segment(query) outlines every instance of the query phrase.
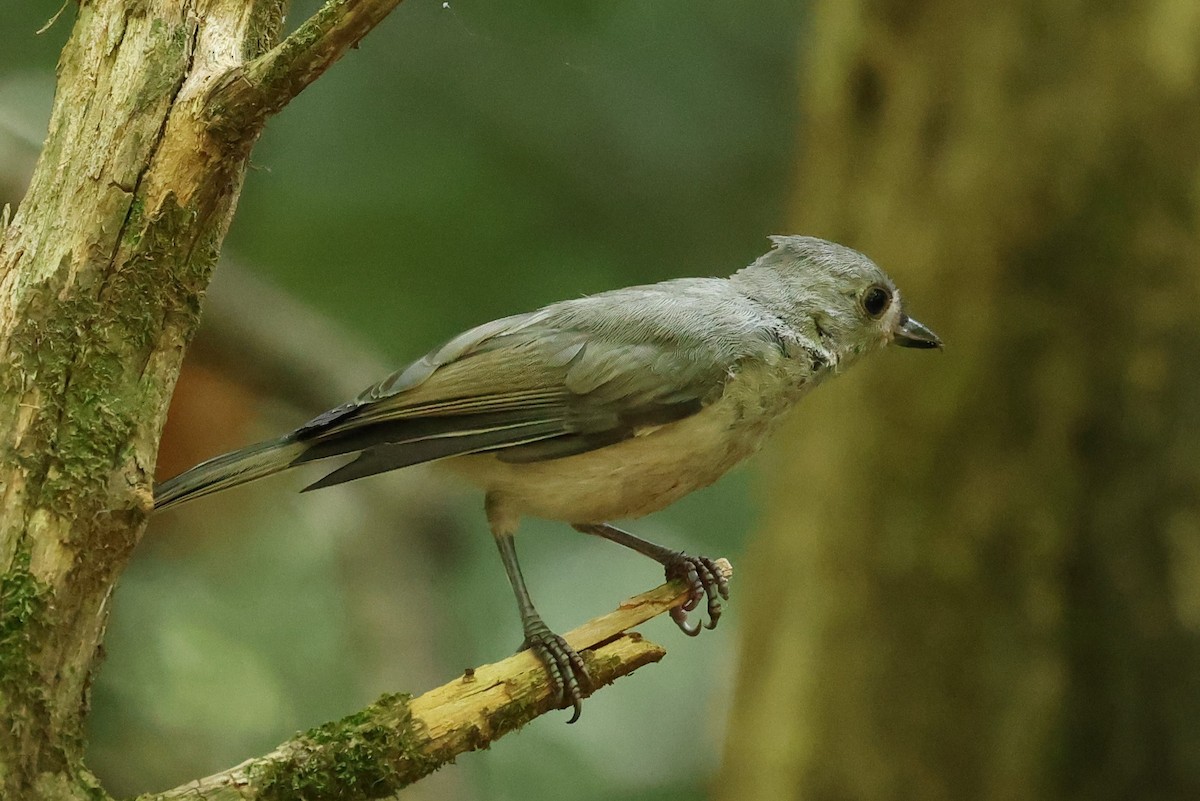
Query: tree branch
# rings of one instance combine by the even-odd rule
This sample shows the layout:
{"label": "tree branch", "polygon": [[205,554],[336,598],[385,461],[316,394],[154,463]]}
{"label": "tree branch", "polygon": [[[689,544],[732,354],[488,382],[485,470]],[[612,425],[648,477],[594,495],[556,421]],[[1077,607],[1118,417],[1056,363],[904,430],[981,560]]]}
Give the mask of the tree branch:
{"label": "tree branch", "polygon": [[[152,797],[158,801],[235,801],[299,798],[335,798],[342,801],[386,797],[437,769],[463,753],[489,747],[492,742],[554,708],[546,673],[538,659],[528,650],[496,663],[482,666],[416,698],[403,695],[385,696],[359,713],[296,736],[267,755]],[[687,594],[681,582],[670,582],[623,602],[615,611],[590,621],[564,636],[584,657],[595,686],[590,692],[665,656],[665,649],[627,630],[683,603]],[[733,574],[729,562],[721,558],[716,564],[727,578]]]}
{"label": "tree branch", "polygon": [[210,106],[216,128],[256,134],[267,118],[280,110],[353,47],[399,4],[402,0],[328,0],[317,12],[281,42],[260,56],[233,70],[215,87]]}

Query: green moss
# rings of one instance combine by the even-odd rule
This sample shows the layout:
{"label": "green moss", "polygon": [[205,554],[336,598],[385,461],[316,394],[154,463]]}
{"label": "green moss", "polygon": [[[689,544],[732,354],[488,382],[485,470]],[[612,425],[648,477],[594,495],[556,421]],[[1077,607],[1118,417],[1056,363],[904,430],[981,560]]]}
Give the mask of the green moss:
{"label": "green moss", "polygon": [[29,629],[35,621],[40,620],[45,604],[45,588],[30,572],[30,554],[27,547],[16,554],[8,572],[0,580],[0,686],[6,693],[32,675],[32,666],[28,657]]}
{"label": "green moss", "polygon": [[154,59],[145,61],[145,69],[141,72],[142,82],[134,102],[134,109],[139,112],[146,112],[164,103],[170,103],[182,85],[190,59],[191,38],[185,25],[167,26],[160,17],[152,21],[147,50],[155,53]]}
{"label": "green moss", "polygon": [[259,798],[269,801],[302,798],[306,801],[348,801],[352,799],[387,797],[444,763],[444,759],[424,753],[409,707],[411,695],[397,694],[381,697],[375,704],[356,714],[311,730],[297,738],[293,757],[258,768],[250,777],[259,786]]}
{"label": "green moss", "polygon": [[30,570],[30,551],[26,548],[16,553],[7,573],[0,580],[0,707],[5,710],[6,725],[0,727],[0,741],[6,742],[0,752],[11,754],[20,753],[19,743],[50,727],[50,712],[43,688],[32,658],[31,650],[45,628],[45,619],[47,588],[34,577]]}
{"label": "green moss", "polygon": [[465,741],[467,746],[466,750],[471,751],[490,749],[491,740],[485,736],[482,730],[476,726],[471,726],[465,735]]}
{"label": "green moss", "polygon": [[[514,700],[498,709],[489,712],[487,719],[493,740],[503,735],[522,727],[537,715],[536,703],[532,701]],[[514,693],[514,699],[520,694]]]}
{"label": "green moss", "polygon": [[136,198],[121,214],[121,249],[130,255],[116,268],[104,257],[80,266],[71,285],[71,265],[64,261],[54,275],[29,291],[10,341],[11,364],[0,379],[18,397],[31,379],[37,383],[39,405],[15,457],[29,473],[27,483],[35,504],[64,517],[90,519],[112,501],[107,492],[112,471],[126,459],[137,427],[148,417],[158,413],[164,391],[143,375],[144,366],[168,322],[189,338],[198,321],[200,297],[215,262],[221,231],[198,231],[197,212],[169,200],[149,219],[141,200]]}
{"label": "green moss", "polygon": [[122,246],[132,250],[136,250],[141,240],[143,230],[145,203],[144,197],[139,195],[134,197],[129,207],[123,229]]}
{"label": "green moss", "polygon": [[619,669],[622,663],[620,658],[615,655],[608,656],[603,658],[597,657],[594,651],[588,650],[581,653],[583,659],[589,675],[593,677],[609,676]]}
{"label": "green moss", "polygon": [[95,777],[85,771],[76,772],[40,773],[36,779],[32,790],[12,797],[21,798],[53,799],[57,801],[111,801],[111,796],[104,792]]}
{"label": "green moss", "polygon": [[275,45],[278,39],[286,9],[286,3],[281,0],[253,0],[246,37],[243,43],[243,57],[247,60],[254,59]]}
{"label": "green moss", "polygon": [[92,327],[102,320],[103,312],[94,294],[78,290],[58,299],[56,282],[52,279],[34,291],[34,301],[24,309],[23,320],[14,333],[12,343],[24,373],[37,379],[40,405],[23,440],[24,449],[16,456],[30,473],[28,485],[35,493],[33,502],[65,516],[99,511],[91,505],[81,509],[66,501],[103,498],[116,454],[128,440],[133,421],[128,411],[128,400],[113,389],[124,369],[122,354],[90,343],[96,332]]}

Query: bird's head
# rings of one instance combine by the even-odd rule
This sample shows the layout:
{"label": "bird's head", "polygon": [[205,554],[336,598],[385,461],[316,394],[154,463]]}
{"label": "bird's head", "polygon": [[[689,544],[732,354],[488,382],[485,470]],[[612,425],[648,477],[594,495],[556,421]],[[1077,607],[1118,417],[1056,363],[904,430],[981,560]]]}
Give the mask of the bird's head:
{"label": "bird's head", "polygon": [[797,330],[835,356],[838,364],[843,367],[865,354],[891,343],[910,348],[942,348],[942,342],[930,329],[908,315],[895,284],[873,261],[857,251],[825,240],[802,236],[773,236],[774,248],[732,278],[747,294],[760,301]]}

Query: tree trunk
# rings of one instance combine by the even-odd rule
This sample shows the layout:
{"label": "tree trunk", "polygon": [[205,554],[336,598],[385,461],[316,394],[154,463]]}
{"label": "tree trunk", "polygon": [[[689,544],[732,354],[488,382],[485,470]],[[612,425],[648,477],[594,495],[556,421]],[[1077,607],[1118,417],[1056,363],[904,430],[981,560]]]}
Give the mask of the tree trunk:
{"label": "tree trunk", "polygon": [[[343,51],[335,47],[295,69],[294,59],[254,60],[275,43],[284,7],[279,3],[232,0],[158,0],[140,3],[100,0],[81,5],[72,35],[61,56],[55,102],[47,139],[26,197],[0,236],[0,495],[0,691],[5,725],[0,726],[0,794],[7,799],[81,797],[97,789],[80,762],[90,679],[107,619],[107,599],[141,532],[152,502],[149,487],[162,421],[181,358],[198,320],[199,305],[236,203],[250,150],[265,120]],[[328,29],[320,29],[304,46],[329,45]],[[367,4],[381,17],[397,1]],[[289,69],[265,76],[251,68],[280,66]]]}
{"label": "tree trunk", "polygon": [[746,646],[718,798],[831,799],[1195,798],[1200,791],[1200,348],[1197,326],[1200,197],[1200,6],[1190,0],[1129,4],[1000,2],[974,7],[949,0],[817,0],[803,80],[806,140],[800,163],[794,229],[845,241],[867,252],[896,277],[911,312],[943,335],[948,347],[942,359],[891,352],[811,398],[768,458],[768,513],[745,569]]}

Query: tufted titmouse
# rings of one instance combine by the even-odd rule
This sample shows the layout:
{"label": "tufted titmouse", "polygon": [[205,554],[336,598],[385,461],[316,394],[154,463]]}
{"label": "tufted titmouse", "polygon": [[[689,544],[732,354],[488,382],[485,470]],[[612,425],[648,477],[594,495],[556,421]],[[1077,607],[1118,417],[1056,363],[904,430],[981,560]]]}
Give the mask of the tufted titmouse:
{"label": "tufted titmouse", "polygon": [[572,704],[577,720],[587,672],[579,655],[545,625],[530,600],[512,541],[522,514],[560,520],[643,553],[663,564],[668,578],[682,578],[691,588],[689,600],[671,616],[688,635],[700,632],[686,614],[706,598],[710,629],[716,624],[729,588],[711,560],[658,546],[607,524],[609,520],[643,516],[711,483],[757,449],[785,411],[820,382],[888,343],[917,348],[941,348],[939,337],[906,314],[895,285],[871,260],[854,250],[816,238],[777,235],[769,252],[728,278],[688,278],[622,289],[563,302],[475,327],[363,392],[357,399],[322,414],[287,435],[211,459],[157,486],[154,493],[156,511],[315,460],[354,455],[353,459],[305,489],[314,489],[433,460],[483,488],[488,519],[517,600],[527,646],[545,662],[560,704]]}

